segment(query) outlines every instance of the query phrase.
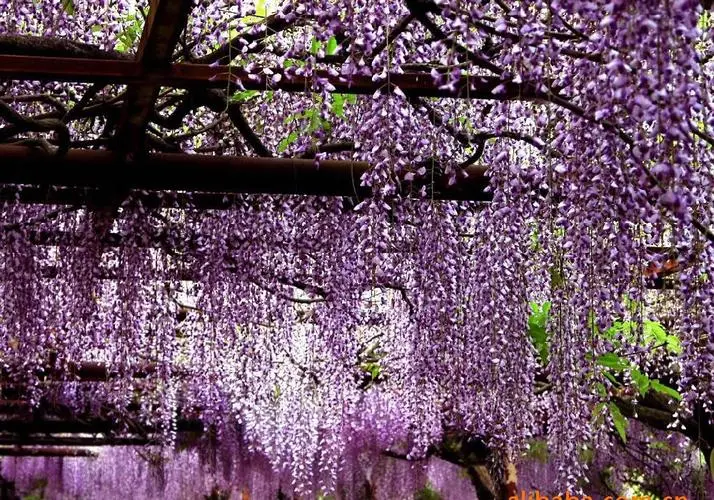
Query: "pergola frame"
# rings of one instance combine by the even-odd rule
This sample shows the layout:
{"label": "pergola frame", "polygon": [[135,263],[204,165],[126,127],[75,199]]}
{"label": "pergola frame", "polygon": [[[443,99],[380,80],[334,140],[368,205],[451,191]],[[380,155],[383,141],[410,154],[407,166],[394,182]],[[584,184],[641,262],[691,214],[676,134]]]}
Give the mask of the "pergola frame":
{"label": "pergola frame", "polygon": [[[393,74],[385,81],[375,81],[365,76],[356,76],[349,80],[321,71],[310,77],[295,76],[275,68],[271,73],[281,72],[283,77],[275,84],[261,71],[251,73],[227,65],[172,63],[171,59],[193,4],[190,0],[169,1],[152,0],[136,57],[132,59],[98,59],[94,58],[28,55],[0,55],[0,79],[28,80],[127,85],[126,97],[110,151],[71,150],[54,157],[44,157],[28,148],[0,146],[0,159],[4,165],[0,181],[9,184],[45,184],[81,188],[73,198],[65,189],[61,197],[46,197],[48,203],[80,201],[87,188],[101,188],[120,179],[125,189],[179,190],[183,189],[204,193],[253,193],[368,197],[370,192],[360,185],[359,178],[369,167],[366,163],[343,161],[321,161],[319,165],[304,159],[288,159],[177,154],[170,156],[147,155],[146,130],[161,87],[214,89],[278,90],[303,93],[311,90],[315,78],[325,79],[335,92],[367,95],[397,87],[409,98],[436,97],[500,100],[517,98],[547,100],[547,95],[538,92],[527,84],[517,84],[494,77],[463,77],[455,90],[439,87],[428,72]],[[434,176],[432,198],[486,201],[490,199],[484,167],[473,166],[464,170],[459,177],[468,181],[455,185],[440,171]],[[26,196],[28,202],[39,202],[38,197]],[[198,184],[208,175],[212,177],[203,186]],[[253,135],[246,125],[242,131],[246,135]],[[494,94],[494,89],[500,85],[504,91]],[[218,166],[221,172],[205,174]],[[96,173],[97,168],[102,168],[103,174]],[[268,23],[280,22],[269,18]]]}

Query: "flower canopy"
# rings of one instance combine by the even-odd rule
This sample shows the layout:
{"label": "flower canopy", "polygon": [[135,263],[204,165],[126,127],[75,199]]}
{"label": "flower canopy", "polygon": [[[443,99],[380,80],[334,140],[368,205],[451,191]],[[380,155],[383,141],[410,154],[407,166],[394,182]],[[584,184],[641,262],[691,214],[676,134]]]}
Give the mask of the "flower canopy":
{"label": "flower canopy", "polygon": [[676,457],[682,489],[693,470],[692,449],[710,461],[714,439],[711,404],[714,393],[714,149],[709,91],[712,78],[709,6],[697,0],[608,1],[322,0],[178,0],[172,1],[0,0],[0,291],[0,351],[3,401],[10,402],[0,421],[0,440],[7,444],[162,444],[168,449],[190,432],[204,433],[237,456],[263,460],[297,496],[332,492],[369,452],[414,459],[435,455],[468,467],[481,500],[513,491],[521,458],[538,441],[548,449],[553,487],[581,488],[633,434],[650,443],[676,428],[681,438],[657,467]]}

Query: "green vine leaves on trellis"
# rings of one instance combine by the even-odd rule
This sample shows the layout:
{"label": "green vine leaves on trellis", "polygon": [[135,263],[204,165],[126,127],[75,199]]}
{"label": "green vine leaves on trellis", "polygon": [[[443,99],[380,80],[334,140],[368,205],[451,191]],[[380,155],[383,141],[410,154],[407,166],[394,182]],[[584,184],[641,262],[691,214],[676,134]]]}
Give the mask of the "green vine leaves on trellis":
{"label": "green vine leaves on trellis", "polygon": [[[595,325],[595,321],[592,317],[590,322],[596,334],[610,341],[615,348],[620,347],[623,341],[655,349],[663,349],[673,354],[681,352],[680,340],[674,335],[669,334],[659,322],[648,320],[641,322],[616,320],[605,331],[600,332]],[[600,355],[595,360],[596,364],[602,368],[602,376],[615,388],[623,387],[624,380],[630,379],[642,398],[649,391],[653,391],[678,401],[682,399],[681,394],[674,388],[667,385],[658,379],[651,378],[633,362],[619,355],[614,350]],[[543,367],[547,366],[549,354],[548,325],[551,303],[546,301],[540,304],[534,302],[530,304],[531,310],[528,320],[528,332]],[[623,443],[627,442],[628,421],[614,401],[602,401],[594,407],[593,414],[596,419],[601,418],[605,412],[609,413],[615,429]],[[603,399],[608,399],[609,393],[603,382],[597,382],[598,392]],[[641,331],[642,335],[638,336],[637,331]]]}
{"label": "green vine leaves on trellis", "polygon": [[[118,40],[114,48],[119,52],[127,52],[134,47],[141,36],[144,25],[144,18],[141,13],[138,12],[133,14],[128,14],[125,18],[123,24],[124,28],[119,35]],[[98,25],[99,29],[103,29],[101,25]]]}

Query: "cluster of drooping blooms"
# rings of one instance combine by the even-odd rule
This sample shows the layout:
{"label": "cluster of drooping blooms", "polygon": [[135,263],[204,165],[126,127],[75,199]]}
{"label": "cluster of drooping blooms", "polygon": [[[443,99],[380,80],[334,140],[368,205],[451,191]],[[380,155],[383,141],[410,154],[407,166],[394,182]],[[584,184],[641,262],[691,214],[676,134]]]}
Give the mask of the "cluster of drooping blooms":
{"label": "cluster of drooping blooms", "polygon": [[[150,447],[144,448],[118,447],[101,451],[97,457],[89,458],[64,457],[26,458],[4,457],[0,466],[0,475],[4,490],[8,494],[12,490],[22,498],[33,495],[38,497],[64,499],[105,498],[109,500],[129,497],[140,499],[170,498],[175,500],[206,498],[266,499],[289,495],[292,490],[289,478],[275,474],[268,463],[259,457],[248,455],[235,447],[213,446],[202,443],[199,447],[177,452],[166,458],[159,449]],[[397,498],[410,498],[420,492],[432,491],[444,500],[464,500],[476,498],[473,488],[458,466],[435,458],[417,463],[358,451],[357,459],[342,471],[336,491],[340,498],[355,499],[366,497],[382,500]]]}
{"label": "cluster of drooping blooms", "polygon": [[[144,23],[140,11],[146,8],[148,2],[141,0],[122,0],[117,2],[106,0],[95,1],[87,0],[55,0],[42,2],[3,0],[0,4],[0,33],[20,33],[40,36],[65,38],[77,42],[94,45],[112,51],[120,40],[120,36],[128,25],[135,21]],[[138,38],[127,44],[127,48],[134,48],[133,41],[138,42]],[[90,53],[85,56],[91,58]]]}
{"label": "cluster of drooping blooms", "polygon": [[[610,441],[607,446],[600,445],[582,450],[581,459],[592,466],[579,483],[585,493],[593,498],[602,498],[615,493],[659,497],[680,495],[689,498],[709,498],[714,491],[714,481],[700,452],[692,447],[691,441],[678,434],[652,430],[635,421],[629,430],[629,439],[625,445],[618,437],[604,436],[604,440]],[[534,495],[536,491],[551,497],[574,492],[559,482],[558,460],[550,454],[544,441],[535,440],[530,443],[528,451],[519,463],[519,489]],[[662,462],[670,462],[671,468],[662,468]]]}
{"label": "cluster of drooping blooms", "polygon": [[[181,446],[191,446],[168,455],[156,447],[121,447],[97,449],[98,457],[3,458],[0,464],[0,480],[7,495],[11,490],[22,497],[33,495],[48,498],[161,498],[186,499],[227,496],[244,499],[280,498],[280,494],[289,495],[293,490],[289,476],[277,474],[266,460],[226,441],[199,440],[193,443],[184,442]],[[628,444],[611,443],[614,448],[604,447],[586,450],[581,459],[592,465],[583,485],[584,493],[598,499],[617,492],[646,495],[709,498],[714,490],[714,485],[700,455],[692,452],[691,443],[680,436],[651,431],[639,425],[632,427]],[[415,462],[386,457],[375,451],[355,448],[348,465],[341,470],[335,490],[337,498],[356,499],[368,496],[375,499],[410,498],[440,498],[444,500],[467,500],[476,497],[466,473],[460,466],[435,458]],[[518,461],[518,494],[535,497],[536,492],[549,497],[575,492],[559,483],[558,462],[548,452],[544,441],[533,440],[525,456]],[[661,461],[670,461],[681,473],[661,469]]]}
{"label": "cluster of drooping blooms", "polygon": [[[161,207],[144,205],[141,192],[129,196],[117,213],[6,202],[0,235],[0,351],[5,372],[33,404],[45,399],[78,412],[113,417],[129,431],[141,423],[172,442],[188,420],[214,424],[224,442],[245,440],[297,493],[334,490],[353,450],[397,447],[418,458],[440,444],[446,429],[479,436],[511,460],[545,427],[558,483],[570,487],[589,475],[582,448],[603,434],[592,426],[592,409],[599,400],[597,356],[614,348],[598,333],[624,314],[623,302],[645,300],[643,270],[654,246],[676,247],[682,266],[680,294],[682,318],[676,325],[686,348],[678,363],[684,413],[710,404],[714,383],[714,247],[707,229],[714,216],[707,88],[711,70],[697,61],[699,9],[694,1],[410,2],[306,0],[278,5],[228,0],[196,4],[181,54],[203,64],[221,61],[212,51],[240,31],[255,40],[233,46],[226,56],[247,72],[268,77],[264,93],[215,93],[227,107],[237,103],[258,138],[238,137],[217,106],[209,110],[190,104],[176,126],[170,115],[191,99],[180,93],[164,96],[152,133],[163,132],[184,150],[225,153],[268,152],[325,159],[329,145],[341,145],[330,157],[367,161],[373,166],[361,180],[374,194],[366,200],[253,196],[237,197],[223,211],[172,205],[168,192]],[[130,52],[136,47],[143,3],[0,1],[1,33],[48,34]],[[442,90],[456,89],[463,78],[497,77],[503,82],[479,100],[415,98],[393,84],[393,74],[425,69]],[[458,184],[463,166],[476,161],[489,165],[491,204],[433,201],[430,179],[443,176]],[[551,300],[548,365],[541,368],[527,332],[528,302]],[[3,94],[16,96],[46,91],[75,104],[87,85],[3,85]],[[362,75],[381,85],[376,94],[351,98],[334,92],[325,74],[349,80]],[[106,116],[68,122],[72,139],[103,145]],[[310,93],[293,95],[270,88],[294,74],[314,78]],[[119,111],[121,89],[108,87],[96,94],[96,109]],[[104,381],[82,381],[72,374],[78,363],[101,363]],[[273,13],[291,26],[264,37],[255,16]],[[24,114],[59,113],[49,104],[31,100],[13,104]],[[534,394],[534,379],[546,377],[550,390]],[[623,355],[642,356],[640,350],[619,345]],[[98,15],[112,29],[95,30]],[[410,192],[414,179],[424,187]]]}
{"label": "cluster of drooping blooms", "polygon": [[[475,332],[461,320],[467,310],[457,289],[460,276],[468,273],[457,264],[458,248],[444,248],[442,242],[459,241],[457,225],[426,238],[412,228],[419,224],[454,223],[455,214],[438,220],[439,207],[414,205],[397,225],[382,224],[379,235],[370,237],[375,221],[345,207],[343,200],[251,197],[238,199],[230,210],[215,212],[147,208],[135,200],[121,207],[114,229],[103,239],[114,247],[95,244],[107,213],[36,208],[32,219],[22,207],[8,203],[3,214],[8,226],[2,254],[7,300],[3,304],[4,359],[13,384],[29,384],[33,398],[81,412],[113,418],[129,432],[137,425],[146,425],[170,439],[184,420],[198,414],[204,425],[215,424],[224,440],[247,439],[252,449],[268,456],[276,470],[290,474],[297,489],[332,489],[349,446],[382,449],[408,441],[418,456],[440,437],[444,416],[454,413],[444,407],[450,387],[467,397],[449,366],[462,361],[450,333],[455,328]],[[70,376],[74,365],[99,361],[107,370],[98,382]],[[433,262],[433,249],[439,250],[442,261]],[[466,363],[462,369],[471,378],[473,369]],[[38,372],[50,383],[38,383]]]}

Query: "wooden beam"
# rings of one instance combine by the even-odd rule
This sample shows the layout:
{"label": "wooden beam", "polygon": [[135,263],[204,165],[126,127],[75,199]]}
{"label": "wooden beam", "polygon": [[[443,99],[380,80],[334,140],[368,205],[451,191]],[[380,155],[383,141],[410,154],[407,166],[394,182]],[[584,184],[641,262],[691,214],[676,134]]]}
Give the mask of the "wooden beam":
{"label": "wooden beam", "polygon": [[[52,434],[40,433],[26,435],[0,434],[0,446],[45,447],[49,446],[60,447],[92,447],[115,446],[142,446],[159,443],[159,440],[155,440],[150,436],[129,433],[116,435],[94,434]],[[176,443],[186,447],[196,444],[202,432],[195,431],[177,431]]]}
{"label": "wooden beam", "polygon": [[[313,88],[313,78],[291,75],[280,69],[266,69],[273,75],[267,76],[264,68],[251,73],[236,67],[189,64],[175,64],[146,73],[137,61],[0,55],[0,79],[127,84],[152,84],[163,87],[192,88],[246,89],[259,91],[280,90],[288,92],[310,92]],[[398,87],[408,97],[439,97],[494,100],[518,100],[547,99],[545,95],[536,91],[531,85],[503,82],[500,78],[483,76],[462,76],[453,89],[437,85],[428,73],[392,73],[388,79],[391,85]],[[331,92],[352,94],[371,95],[379,90],[387,91],[386,81],[373,82],[371,77],[357,75],[348,79],[341,76],[333,76],[325,71],[317,70],[314,75],[328,84]],[[279,80],[272,79],[275,74],[281,75]]]}
{"label": "wooden beam", "polygon": [[[359,184],[361,176],[370,166],[364,162],[329,160],[320,161],[318,166],[314,160],[301,159],[198,155],[166,153],[154,153],[130,163],[123,163],[110,151],[88,150],[71,150],[64,156],[55,156],[23,146],[0,145],[0,184],[43,186],[49,198],[56,187],[68,187],[77,189],[79,193],[94,189],[110,193],[123,190],[176,191],[207,193],[253,193],[334,196],[365,198],[371,196],[371,190]],[[486,191],[488,180],[485,166],[475,165],[463,170],[468,176],[451,185],[447,176],[436,174],[433,179],[416,180],[412,183],[403,183],[403,195],[414,195],[425,185],[433,192],[433,199],[489,201],[492,195]]]}
{"label": "wooden beam", "polygon": [[125,103],[117,129],[115,146],[122,157],[140,155],[145,149],[145,132],[161,87],[160,83],[155,82],[151,76],[156,72],[170,67],[171,59],[181,33],[185,27],[194,0],[151,0],[148,18],[143,31],[136,59],[141,82],[129,85]]}
{"label": "wooden beam", "polygon": [[[29,420],[23,417],[0,418],[0,434],[5,440],[15,434],[18,444],[31,444],[29,436],[35,434],[88,434],[92,435],[99,434],[110,436],[117,432],[121,432],[122,423],[118,420],[95,418],[83,418],[79,415],[77,418],[60,420],[56,418],[38,418]],[[179,419],[176,424],[178,432],[195,432],[200,433],[204,431],[204,424],[198,419]],[[156,429],[144,428],[149,439]],[[23,437],[28,437],[27,441],[22,441]]]}
{"label": "wooden beam", "polygon": [[[20,189],[14,186],[0,187],[0,201],[18,201],[25,204],[74,205],[101,207],[108,203],[104,190],[91,188],[24,186]],[[147,208],[184,208],[189,207],[202,210],[224,210],[233,208],[236,200],[236,195],[220,193],[175,193],[169,196],[159,192],[144,192],[135,194],[136,198],[141,200],[142,205]]]}
{"label": "wooden beam", "polygon": [[82,448],[72,447],[42,446],[32,446],[28,447],[24,446],[0,446],[0,457],[89,457],[98,457],[98,452]]}
{"label": "wooden beam", "polygon": [[26,436],[8,435],[0,435],[0,446],[45,446],[78,447],[117,446],[141,446],[150,444],[150,440],[143,436],[133,435],[110,436],[100,435],[84,435],[80,434],[72,435],[62,435],[35,434]]}

